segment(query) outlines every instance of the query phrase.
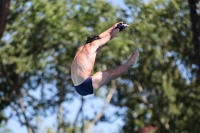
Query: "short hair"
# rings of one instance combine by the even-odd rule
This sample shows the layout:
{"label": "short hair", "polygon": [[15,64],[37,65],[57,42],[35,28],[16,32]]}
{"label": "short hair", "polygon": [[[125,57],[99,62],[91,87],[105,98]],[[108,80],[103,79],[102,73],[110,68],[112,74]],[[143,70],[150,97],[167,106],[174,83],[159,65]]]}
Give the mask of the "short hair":
{"label": "short hair", "polygon": [[100,35],[92,35],[88,37],[87,38],[86,43],[90,43],[94,41],[95,40],[102,39],[98,36]]}

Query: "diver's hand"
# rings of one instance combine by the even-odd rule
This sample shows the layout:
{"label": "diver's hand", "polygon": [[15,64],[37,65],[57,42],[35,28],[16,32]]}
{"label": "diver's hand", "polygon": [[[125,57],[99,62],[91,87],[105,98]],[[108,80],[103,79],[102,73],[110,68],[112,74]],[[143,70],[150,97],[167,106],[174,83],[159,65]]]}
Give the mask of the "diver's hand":
{"label": "diver's hand", "polygon": [[119,22],[113,25],[115,26],[112,27],[116,28],[118,25],[119,24],[121,23],[122,24],[126,27],[130,25],[127,24],[122,22]]}

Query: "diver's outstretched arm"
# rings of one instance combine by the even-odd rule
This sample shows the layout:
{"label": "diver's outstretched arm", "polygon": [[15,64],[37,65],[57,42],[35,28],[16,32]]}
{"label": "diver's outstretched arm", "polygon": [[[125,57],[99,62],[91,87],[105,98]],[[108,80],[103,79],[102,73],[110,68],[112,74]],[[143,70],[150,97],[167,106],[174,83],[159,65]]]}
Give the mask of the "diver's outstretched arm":
{"label": "diver's outstretched arm", "polygon": [[[124,24],[123,23],[124,22],[117,22],[119,23],[114,24],[112,27],[107,30],[103,32],[98,36],[101,38],[105,37],[110,34],[111,34],[111,39],[116,36],[115,30],[114,29],[121,23],[122,24],[123,24],[123,26],[125,27],[130,25],[126,24]],[[119,32],[118,30],[117,34]]]}
{"label": "diver's outstretched arm", "polygon": [[104,45],[113,38],[119,33],[119,31],[123,30],[125,27],[130,26],[127,24],[123,24],[123,22],[118,22],[120,23],[117,23],[113,26],[104,32],[99,35],[101,39],[96,40],[92,42],[92,45],[97,47],[98,48]]}

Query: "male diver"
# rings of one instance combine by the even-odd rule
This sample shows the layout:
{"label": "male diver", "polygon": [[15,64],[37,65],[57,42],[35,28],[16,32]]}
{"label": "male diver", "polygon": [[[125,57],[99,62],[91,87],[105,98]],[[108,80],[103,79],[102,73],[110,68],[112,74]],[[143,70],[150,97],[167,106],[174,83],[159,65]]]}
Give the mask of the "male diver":
{"label": "male diver", "polygon": [[86,96],[87,95],[92,94],[99,88],[104,85],[105,85],[112,80],[117,78],[128,70],[131,65],[136,63],[139,56],[139,52],[137,50],[133,52],[131,56],[126,63],[122,65],[110,70],[102,71],[98,72],[93,75],[91,75],[95,62],[96,56],[100,54],[101,50],[106,43],[113,38],[121,31],[126,27],[130,25],[126,24],[122,23],[124,22],[120,22],[115,24],[110,28],[99,35],[93,35],[88,37],[85,45],[82,46],[78,48],[78,51],[77,51],[71,66],[71,76],[74,84],[76,92],[82,96]]}

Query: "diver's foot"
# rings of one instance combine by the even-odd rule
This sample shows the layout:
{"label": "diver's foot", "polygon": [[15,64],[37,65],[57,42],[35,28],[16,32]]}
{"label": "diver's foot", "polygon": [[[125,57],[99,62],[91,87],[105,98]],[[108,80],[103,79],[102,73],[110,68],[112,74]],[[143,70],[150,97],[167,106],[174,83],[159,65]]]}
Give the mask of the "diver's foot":
{"label": "diver's foot", "polygon": [[131,65],[135,65],[137,62],[138,56],[139,58],[139,53],[137,49],[136,51],[134,51],[128,61],[128,63],[131,67]]}

